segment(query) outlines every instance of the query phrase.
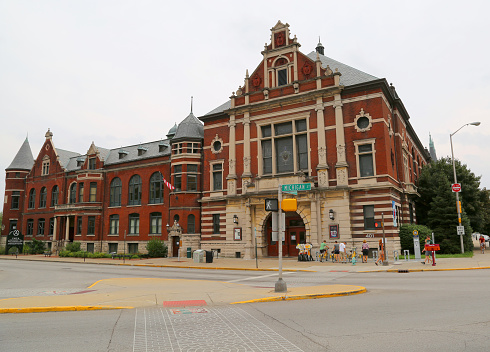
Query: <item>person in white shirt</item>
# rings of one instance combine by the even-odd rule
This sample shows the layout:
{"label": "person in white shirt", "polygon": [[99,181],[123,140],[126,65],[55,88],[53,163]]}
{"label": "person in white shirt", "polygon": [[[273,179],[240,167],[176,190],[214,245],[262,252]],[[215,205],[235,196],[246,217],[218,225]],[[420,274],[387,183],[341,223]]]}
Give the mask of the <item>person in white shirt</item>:
{"label": "person in white shirt", "polygon": [[345,244],[344,242],[340,242],[339,248],[340,256],[340,260],[341,262],[345,262],[346,258],[346,254],[345,250],[346,250]]}

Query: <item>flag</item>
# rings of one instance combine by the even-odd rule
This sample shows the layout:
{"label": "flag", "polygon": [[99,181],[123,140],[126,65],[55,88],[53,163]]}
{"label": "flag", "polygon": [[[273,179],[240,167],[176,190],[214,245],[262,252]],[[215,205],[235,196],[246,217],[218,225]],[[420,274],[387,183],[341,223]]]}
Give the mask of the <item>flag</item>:
{"label": "flag", "polygon": [[174,186],[169,183],[166,179],[162,177],[165,184],[170,190],[174,190],[175,188]]}

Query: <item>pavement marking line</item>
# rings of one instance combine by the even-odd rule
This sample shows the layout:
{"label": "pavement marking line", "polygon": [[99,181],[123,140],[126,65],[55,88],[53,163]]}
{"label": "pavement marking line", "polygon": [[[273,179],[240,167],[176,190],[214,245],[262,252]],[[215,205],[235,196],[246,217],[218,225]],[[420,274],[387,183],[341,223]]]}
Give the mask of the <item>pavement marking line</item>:
{"label": "pavement marking line", "polygon": [[112,306],[61,306],[57,307],[56,305],[51,307],[37,307],[15,308],[0,308],[0,314],[9,313],[29,313],[50,312],[73,311],[81,311],[102,310],[127,309],[132,309],[135,307],[124,306],[120,307]]}
{"label": "pavement marking line", "polygon": [[325,298],[345,296],[361,294],[367,292],[366,288],[359,286],[357,286],[361,289],[351,291],[327,293],[298,295],[288,296],[287,294],[283,296],[278,296],[268,297],[256,299],[245,301],[233,302],[229,304],[257,303],[264,302],[286,301],[293,300],[312,299]]}
{"label": "pavement marking line", "polygon": [[[229,281],[227,281],[225,282],[233,283],[241,281],[245,281],[250,280],[264,278],[268,277],[277,276],[277,273],[275,273],[273,274],[264,275],[260,276],[250,277],[242,279],[233,280]],[[291,274],[294,272],[287,272],[283,274]]]}

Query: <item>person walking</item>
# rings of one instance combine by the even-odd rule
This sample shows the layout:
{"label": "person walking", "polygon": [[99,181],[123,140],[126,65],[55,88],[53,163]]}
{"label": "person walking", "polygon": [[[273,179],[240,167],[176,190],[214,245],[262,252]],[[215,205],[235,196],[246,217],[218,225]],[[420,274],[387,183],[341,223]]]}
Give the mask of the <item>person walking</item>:
{"label": "person walking", "polygon": [[[432,252],[432,251],[425,249],[425,258],[424,264],[430,264],[432,260],[431,258]],[[432,244],[432,242],[429,236],[427,236],[425,240],[425,245]],[[425,246],[423,247],[425,248]]]}
{"label": "person walking", "polygon": [[369,250],[369,246],[366,240],[363,240],[362,249],[362,263],[367,263],[367,261]]}
{"label": "person walking", "polygon": [[479,239],[480,245],[481,253],[484,254],[485,246],[486,246],[485,241],[485,237],[484,239],[483,234],[482,236],[481,234]]}
{"label": "person walking", "polygon": [[384,262],[384,244],[382,240],[380,238],[379,243],[379,255],[377,260],[376,261],[375,263],[377,266],[379,261]]}

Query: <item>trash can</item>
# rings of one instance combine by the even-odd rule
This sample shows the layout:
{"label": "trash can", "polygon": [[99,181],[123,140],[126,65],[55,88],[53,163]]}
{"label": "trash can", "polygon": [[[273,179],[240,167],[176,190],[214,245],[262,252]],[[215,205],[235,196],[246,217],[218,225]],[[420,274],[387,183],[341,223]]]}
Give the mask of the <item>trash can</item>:
{"label": "trash can", "polygon": [[195,250],[193,254],[193,261],[197,263],[203,263],[204,261],[204,250]]}
{"label": "trash can", "polygon": [[213,252],[211,251],[206,251],[206,263],[213,263]]}
{"label": "trash can", "polygon": [[192,258],[192,254],[191,247],[187,247],[187,258]]}

